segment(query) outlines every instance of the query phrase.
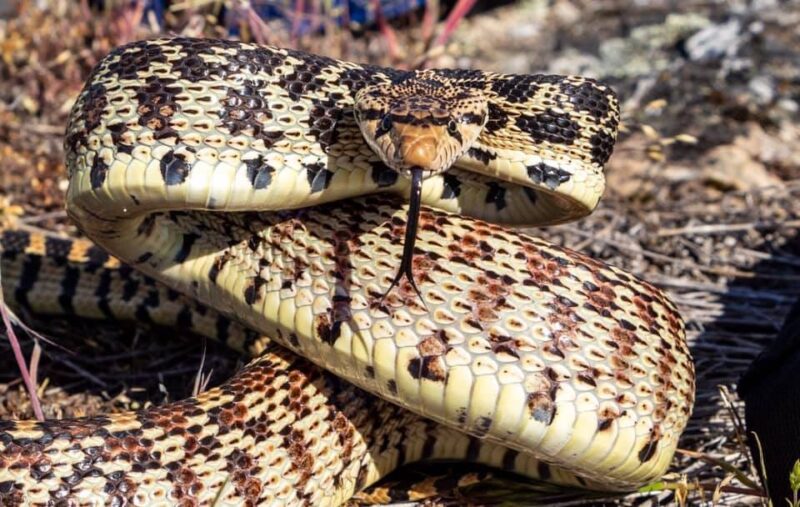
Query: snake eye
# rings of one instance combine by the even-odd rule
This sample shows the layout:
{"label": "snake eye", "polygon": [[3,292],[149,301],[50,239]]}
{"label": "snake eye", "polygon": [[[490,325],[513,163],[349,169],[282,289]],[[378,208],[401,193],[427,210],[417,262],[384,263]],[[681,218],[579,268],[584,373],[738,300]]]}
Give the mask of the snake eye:
{"label": "snake eye", "polygon": [[457,129],[457,125],[455,121],[451,119],[448,123],[447,125],[447,129],[450,134],[456,134],[458,130]]}
{"label": "snake eye", "polygon": [[381,131],[385,132],[389,130],[390,130],[392,122],[390,116],[389,117],[388,115],[383,117],[380,123],[379,128]]}

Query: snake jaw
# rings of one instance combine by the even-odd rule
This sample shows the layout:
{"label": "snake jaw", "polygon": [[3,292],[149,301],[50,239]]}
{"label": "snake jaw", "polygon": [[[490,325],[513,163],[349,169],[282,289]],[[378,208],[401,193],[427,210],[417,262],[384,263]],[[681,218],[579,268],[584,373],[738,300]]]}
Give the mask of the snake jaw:
{"label": "snake jaw", "polygon": [[381,305],[383,305],[383,301],[391,291],[403,278],[407,279],[422,303],[423,307],[427,310],[424,300],[420,291],[415,282],[413,274],[413,257],[417,234],[421,203],[421,191],[424,172],[422,168],[417,167],[411,169],[411,181],[410,202],[408,212],[408,217],[406,222],[405,233],[401,263],[396,274],[389,287],[381,299]]}

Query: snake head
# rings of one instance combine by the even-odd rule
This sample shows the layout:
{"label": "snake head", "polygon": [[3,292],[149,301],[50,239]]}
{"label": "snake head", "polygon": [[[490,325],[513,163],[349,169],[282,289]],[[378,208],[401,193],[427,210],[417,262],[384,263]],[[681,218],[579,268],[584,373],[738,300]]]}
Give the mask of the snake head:
{"label": "snake head", "polygon": [[414,76],[397,83],[385,83],[369,85],[359,90],[355,98],[355,116],[365,140],[385,164],[406,177],[410,177],[412,169],[421,169],[423,179],[445,171],[469,149],[479,136],[488,118],[488,103],[481,90],[469,88],[454,88],[436,80]]}

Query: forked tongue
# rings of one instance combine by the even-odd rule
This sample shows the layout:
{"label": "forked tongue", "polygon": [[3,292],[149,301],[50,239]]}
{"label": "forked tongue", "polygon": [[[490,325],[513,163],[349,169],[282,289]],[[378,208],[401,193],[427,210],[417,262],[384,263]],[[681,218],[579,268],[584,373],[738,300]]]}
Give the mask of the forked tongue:
{"label": "forked tongue", "polygon": [[413,258],[419,220],[421,201],[421,192],[423,177],[423,169],[419,167],[413,167],[411,170],[411,179],[410,202],[406,224],[402,258],[398,271],[383,298],[405,277],[409,282],[425,308],[427,309],[421,293],[415,282],[412,269],[413,263]]}

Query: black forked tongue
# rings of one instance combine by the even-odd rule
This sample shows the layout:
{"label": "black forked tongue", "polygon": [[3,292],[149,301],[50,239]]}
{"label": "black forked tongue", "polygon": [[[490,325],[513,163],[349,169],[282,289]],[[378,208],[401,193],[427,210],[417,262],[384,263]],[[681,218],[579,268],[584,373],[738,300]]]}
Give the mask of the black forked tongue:
{"label": "black forked tongue", "polygon": [[424,307],[427,309],[421,293],[415,282],[413,274],[413,258],[419,220],[421,201],[421,194],[423,169],[416,167],[411,169],[412,178],[411,183],[410,204],[406,224],[402,258],[400,266],[389,288],[383,296],[384,299],[398,283],[404,278],[406,278],[418,296]]}

